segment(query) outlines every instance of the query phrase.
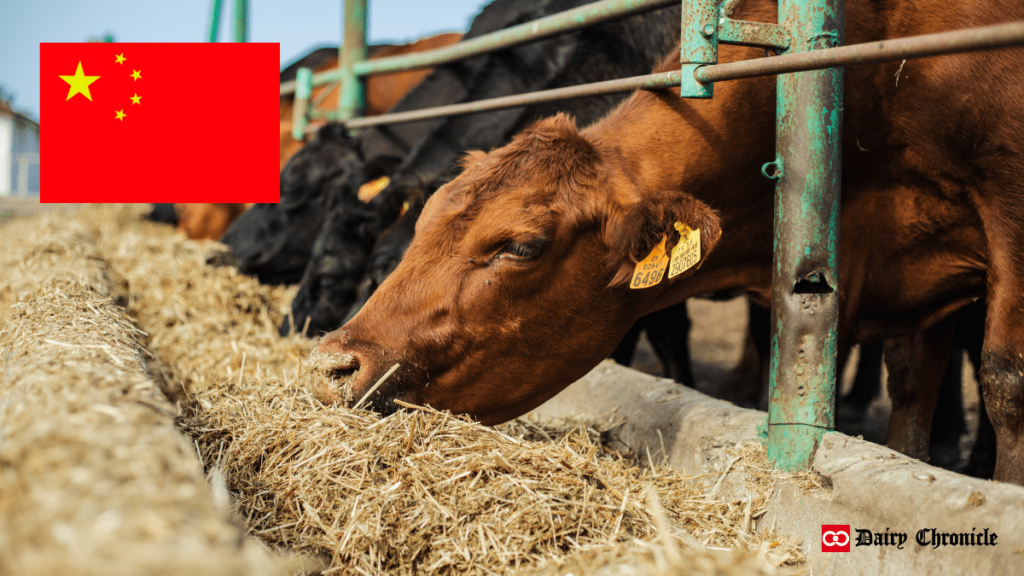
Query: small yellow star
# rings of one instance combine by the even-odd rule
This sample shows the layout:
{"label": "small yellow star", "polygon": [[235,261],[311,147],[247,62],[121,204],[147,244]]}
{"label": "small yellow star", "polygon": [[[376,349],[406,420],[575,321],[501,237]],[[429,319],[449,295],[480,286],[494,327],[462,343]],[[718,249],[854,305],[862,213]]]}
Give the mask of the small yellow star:
{"label": "small yellow star", "polygon": [[122,54],[116,55],[115,54],[116,62],[116,63],[124,65],[123,64],[126,58],[124,57],[123,52]]}
{"label": "small yellow star", "polygon": [[137,95],[137,93],[131,97],[129,98],[131,99],[133,104],[140,104],[141,97]]}
{"label": "small yellow star", "polygon": [[136,81],[141,78],[141,72],[137,70],[133,70],[133,71],[131,75]]}
{"label": "small yellow star", "polygon": [[90,100],[92,100],[89,85],[99,79],[99,76],[85,76],[83,70],[81,62],[79,62],[76,71],[74,75],[60,75],[60,78],[69,84],[70,88],[66,101],[71,99],[75,95],[80,93]]}
{"label": "small yellow star", "polygon": [[127,116],[124,114],[123,109],[115,112],[116,116],[115,120],[116,119],[117,119],[123,122],[124,117]]}

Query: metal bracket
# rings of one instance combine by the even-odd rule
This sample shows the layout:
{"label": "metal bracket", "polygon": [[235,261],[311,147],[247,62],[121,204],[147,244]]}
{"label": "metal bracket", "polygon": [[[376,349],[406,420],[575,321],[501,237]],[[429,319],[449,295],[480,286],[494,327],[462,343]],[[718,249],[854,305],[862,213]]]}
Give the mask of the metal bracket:
{"label": "metal bracket", "polygon": [[726,15],[726,5],[716,6],[714,0],[692,0],[683,4],[680,51],[682,80],[679,94],[685,98],[713,98],[713,83],[700,83],[694,75],[698,67],[718,63],[718,44],[727,44],[756,47],[775,50],[781,52],[788,50],[793,41],[789,31],[780,25],[729,19]]}
{"label": "metal bracket", "polygon": [[788,50],[792,42],[791,36],[788,30],[777,24],[772,24],[722,18],[719,22],[717,34],[719,43],[772,49],[782,52]]}

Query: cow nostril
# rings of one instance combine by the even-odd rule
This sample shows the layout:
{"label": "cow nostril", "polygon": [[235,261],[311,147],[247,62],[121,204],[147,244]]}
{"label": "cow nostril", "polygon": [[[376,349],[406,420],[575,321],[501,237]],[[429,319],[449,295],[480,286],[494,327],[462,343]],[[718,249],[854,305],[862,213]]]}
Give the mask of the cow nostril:
{"label": "cow nostril", "polygon": [[358,361],[354,361],[355,367],[351,368],[339,368],[328,372],[329,379],[332,387],[339,392],[336,393],[344,400],[346,404],[351,405],[355,398],[352,385],[357,378],[360,371]]}
{"label": "cow nostril", "polygon": [[341,403],[351,405],[355,399],[353,384],[359,375],[361,367],[357,358],[351,354],[343,354],[325,353],[316,348],[311,355],[311,366],[313,373],[313,380],[312,385],[314,396],[324,404]]}
{"label": "cow nostril", "polygon": [[338,368],[327,371],[317,387],[315,394],[321,401],[330,402],[342,402],[350,407],[355,400],[353,385],[359,375],[360,369],[357,361],[354,368]]}

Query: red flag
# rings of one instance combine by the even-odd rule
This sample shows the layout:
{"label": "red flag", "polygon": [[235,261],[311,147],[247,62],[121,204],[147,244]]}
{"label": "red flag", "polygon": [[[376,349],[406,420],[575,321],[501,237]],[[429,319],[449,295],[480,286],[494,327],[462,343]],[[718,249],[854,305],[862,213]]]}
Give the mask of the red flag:
{"label": "red flag", "polygon": [[279,45],[266,43],[222,44],[174,43],[44,43],[40,45],[40,149],[40,202],[279,202]]}

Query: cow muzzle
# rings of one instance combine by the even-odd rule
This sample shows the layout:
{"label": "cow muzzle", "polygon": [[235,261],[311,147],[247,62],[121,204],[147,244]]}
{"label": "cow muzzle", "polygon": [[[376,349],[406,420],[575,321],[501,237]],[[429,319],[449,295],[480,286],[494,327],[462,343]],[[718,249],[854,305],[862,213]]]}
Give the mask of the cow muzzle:
{"label": "cow muzzle", "polygon": [[340,403],[353,408],[371,409],[383,415],[394,413],[400,407],[393,401],[397,399],[417,403],[416,395],[408,389],[408,384],[417,381],[415,368],[396,354],[372,343],[356,340],[343,330],[337,330],[325,336],[318,347],[311,354],[310,359],[313,376],[312,391],[315,397],[326,404]]}

